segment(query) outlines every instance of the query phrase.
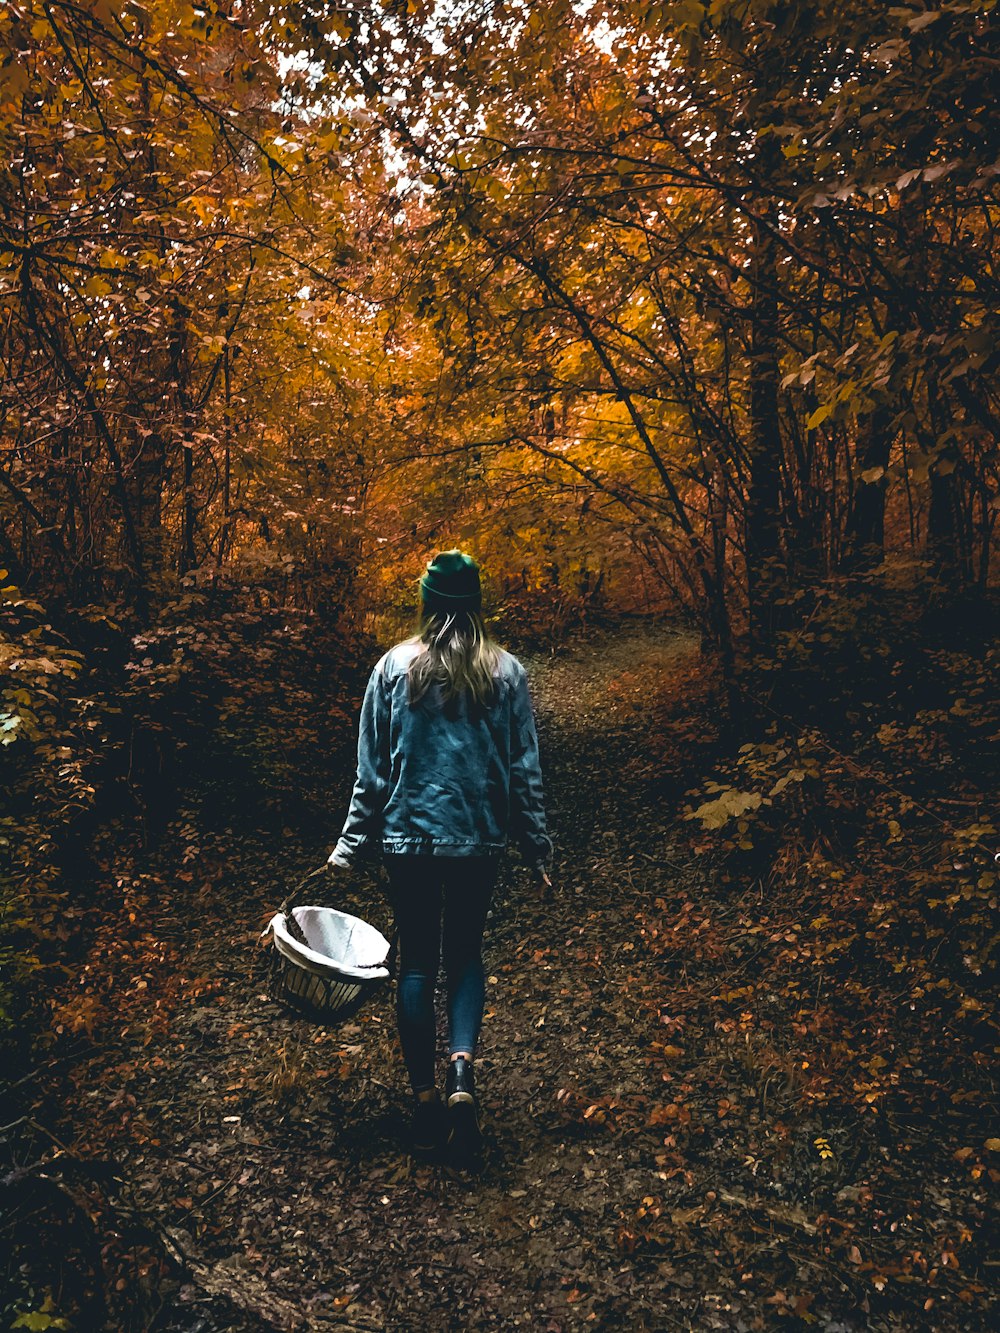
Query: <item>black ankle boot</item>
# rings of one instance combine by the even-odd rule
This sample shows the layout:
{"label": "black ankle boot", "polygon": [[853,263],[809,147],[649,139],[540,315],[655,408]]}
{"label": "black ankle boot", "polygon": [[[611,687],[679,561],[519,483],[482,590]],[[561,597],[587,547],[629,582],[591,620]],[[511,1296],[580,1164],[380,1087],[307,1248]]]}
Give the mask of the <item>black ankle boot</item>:
{"label": "black ankle boot", "polygon": [[423,1153],[432,1152],[440,1147],[442,1135],[443,1108],[439,1095],[432,1100],[423,1101],[415,1097],[411,1117],[411,1147],[414,1152]]}
{"label": "black ankle boot", "polygon": [[460,1152],[467,1153],[477,1151],[481,1144],[481,1136],[472,1062],[464,1057],[459,1057],[449,1062],[446,1086],[446,1098],[449,1128],[448,1144]]}

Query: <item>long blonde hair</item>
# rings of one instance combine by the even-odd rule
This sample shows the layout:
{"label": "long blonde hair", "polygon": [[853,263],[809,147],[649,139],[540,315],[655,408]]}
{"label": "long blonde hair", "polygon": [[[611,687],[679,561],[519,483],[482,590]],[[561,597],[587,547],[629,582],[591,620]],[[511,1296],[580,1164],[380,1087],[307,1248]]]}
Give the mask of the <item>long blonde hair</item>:
{"label": "long blonde hair", "polygon": [[421,646],[408,667],[408,700],[411,705],[418,703],[434,683],[440,684],[444,703],[452,710],[460,696],[467,693],[476,704],[484,708],[493,701],[495,689],[494,678],[500,663],[501,649],[490,637],[479,612],[471,610],[448,612],[431,609],[423,605],[417,631],[407,642]]}

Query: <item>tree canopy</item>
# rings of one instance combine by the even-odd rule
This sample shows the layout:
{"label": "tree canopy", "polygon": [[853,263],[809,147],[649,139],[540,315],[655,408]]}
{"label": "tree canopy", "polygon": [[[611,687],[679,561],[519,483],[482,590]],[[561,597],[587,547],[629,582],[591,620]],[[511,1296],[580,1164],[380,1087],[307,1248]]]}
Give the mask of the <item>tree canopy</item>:
{"label": "tree canopy", "polygon": [[13,3],[0,15],[3,292],[2,558],[19,581],[54,580],[71,600],[121,598],[144,613],[179,576],[250,577],[253,570],[380,568],[391,585],[396,555],[441,541],[475,541],[504,588],[553,589],[576,605],[601,596],[681,603],[725,652],[748,622],[763,643],[788,619],[775,609],[820,579],[871,569],[892,553],[926,558],[949,587],[987,583],[997,507],[995,40],[991,2],[878,7],[687,1],[655,4],[431,5]]}

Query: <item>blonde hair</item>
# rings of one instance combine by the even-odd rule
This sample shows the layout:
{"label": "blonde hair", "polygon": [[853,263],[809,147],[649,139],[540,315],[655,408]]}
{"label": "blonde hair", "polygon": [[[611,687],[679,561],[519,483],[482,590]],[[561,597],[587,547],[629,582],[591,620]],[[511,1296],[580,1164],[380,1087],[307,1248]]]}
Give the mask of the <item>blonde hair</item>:
{"label": "blonde hair", "polygon": [[479,612],[471,610],[448,612],[431,609],[423,605],[417,631],[407,642],[420,645],[420,650],[411,661],[408,670],[408,700],[411,705],[418,703],[434,683],[440,684],[445,704],[454,706],[460,696],[467,693],[482,708],[493,702],[495,689],[494,678],[500,665],[501,649],[490,637]]}

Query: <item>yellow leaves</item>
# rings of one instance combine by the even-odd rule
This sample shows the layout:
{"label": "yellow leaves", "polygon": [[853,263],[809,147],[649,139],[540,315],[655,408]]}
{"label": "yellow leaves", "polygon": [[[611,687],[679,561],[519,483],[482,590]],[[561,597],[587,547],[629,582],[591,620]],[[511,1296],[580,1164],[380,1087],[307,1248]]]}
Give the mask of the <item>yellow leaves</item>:
{"label": "yellow leaves", "polygon": [[200,344],[213,357],[222,353],[227,345],[229,339],[223,334],[211,334],[198,332],[197,336]]}
{"label": "yellow leaves", "polygon": [[85,6],[97,22],[109,29],[116,27],[117,13],[117,7],[109,0],[86,0]]}
{"label": "yellow leaves", "polygon": [[55,1007],[52,1014],[52,1022],[55,1031],[60,1034],[65,1031],[75,1034],[82,1031],[92,1037],[98,1019],[102,1017],[102,1003],[99,998],[93,995],[82,995]]}
{"label": "yellow leaves", "polygon": [[14,58],[0,68],[0,104],[17,108],[23,95],[27,91],[29,84],[29,72],[26,65]]}
{"label": "yellow leaves", "polygon": [[833,398],[816,409],[806,420],[806,429],[810,430],[815,429],[830,417],[839,406],[850,402],[858,386],[856,379],[848,379],[837,391]]}
{"label": "yellow leaves", "polygon": [[809,430],[815,429],[820,425],[831,415],[833,408],[831,404],[824,404],[818,408],[807,418],[806,427]]}
{"label": "yellow leaves", "polygon": [[349,127],[345,124],[330,122],[315,138],[314,143],[325,152],[335,152],[341,149],[349,133]]}
{"label": "yellow leaves", "polygon": [[69,1320],[55,1313],[56,1307],[51,1292],[47,1292],[38,1310],[19,1314],[10,1325],[11,1329],[25,1329],[32,1333],[44,1333],[48,1330],[65,1330],[71,1327]]}
{"label": "yellow leaves", "polygon": [[685,819],[700,819],[706,829],[715,829],[723,827],[729,819],[738,817],[761,806],[763,799],[759,793],[745,792],[730,789],[725,791],[713,801],[706,802],[692,812],[686,815]]}
{"label": "yellow leaves", "polygon": [[203,195],[193,195],[188,199],[187,204],[203,225],[208,226],[213,222],[217,214],[217,205],[215,200],[209,196]]}
{"label": "yellow leaves", "polygon": [[853,1083],[854,1091],[861,1096],[866,1106],[874,1111],[876,1109],[875,1104],[886,1095],[886,1089],[871,1082],[857,1082]]}
{"label": "yellow leaves", "polygon": [[[625,79],[620,74],[616,74],[607,80],[606,85],[602,88],[599,106],[603,112],[617,115],[626,104],[629,99],[629,87]],[[615,166],[618,170],[620,166],[616,160]],[[629,170],[627,164],[622,170]]]}
{"label": "yellow leaves", "polygon": [[753,995],[755,991],[755,987],[751,985],[745,986],[726,991],[721,992],[718,998],[727,1003],[742,999],[746,999]]}
{"label": "yellow leaves", "polygon": [[538,38],[542,36],[546,29],[547,23],[547,16],[544,10],[536,6],[532,8],[527,25],[527,31],[533,37]]}
{"label": "yellow leaves", "polygon": [[997,826],[992,822],[977,822],[955,831],[956,839],[966,842],[977,842],[986,837],[990,837],[996,834]]}
{"label": "yellow leaves", "polygon": [[[689,31],[696,34],[701,32],[701,26],[705,19],[705,7],[701,0],[674,0],[670,7],[670,17],[673,24],[681,31]],[[712,7],[712,17],[718,14],[720,6],[716,2]]]}
{"label": "yellow leaves", "polygon": [[510,190],[509,184],[496,174],[492,174],[487,180],[486,185],[486,192],[495,202],[502,203],[506,200]]}
{"label": "yellow leaves", "polygon": [[784,791],[790,783],[801,783],[807,775],[803,769],[794,769],[777,780],[768,793],[770,798]]}
{"label": "yellow leaves", "polygon": [[351,17],[346,11],[336,10],[327,19],[329,31],[334,33],[345,41],[349,41],[354,34],[354,28]]}

